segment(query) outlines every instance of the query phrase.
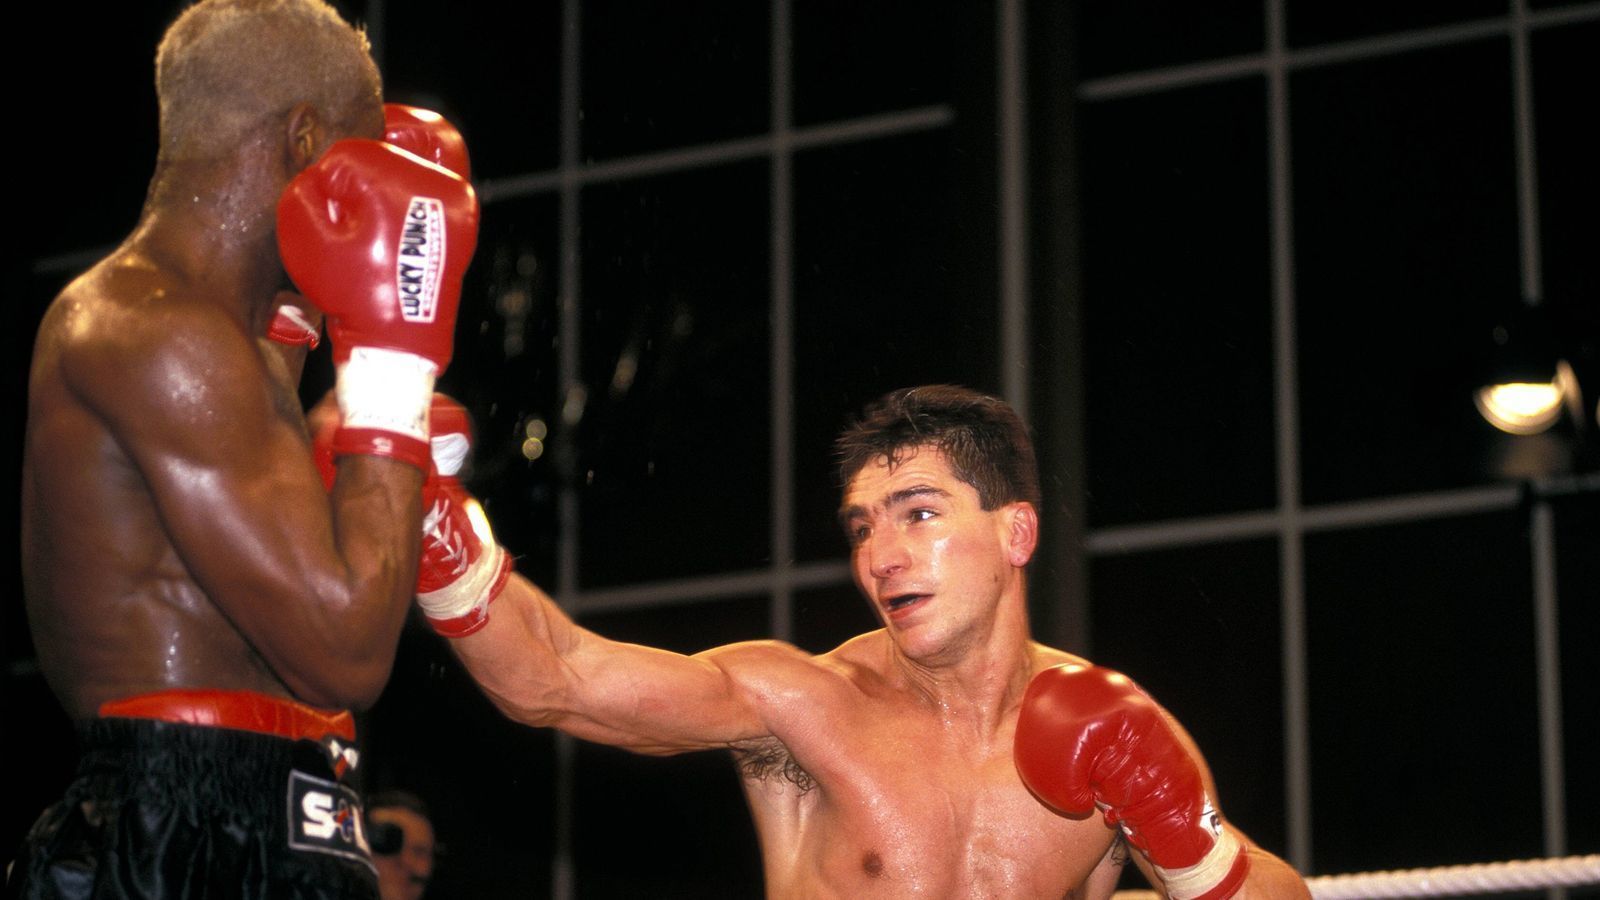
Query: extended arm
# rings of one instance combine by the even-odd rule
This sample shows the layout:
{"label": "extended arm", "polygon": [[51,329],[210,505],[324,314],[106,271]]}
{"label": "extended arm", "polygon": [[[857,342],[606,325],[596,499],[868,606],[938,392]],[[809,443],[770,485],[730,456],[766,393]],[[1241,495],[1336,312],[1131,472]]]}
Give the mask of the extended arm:
{"label": "extended arm", "polygon": [[577,626],[543,591],[520,575],[512,575],[483,627],[468,636],[452,640],[450,644],[489,697],[511,718],[530,725],[555,727],[578,737],[646,753],[661,754],[730,746],[772,733],[764,713],[776,699],[775,686],[793,678],[797,685],[817,675],[802,652],[778,642],[753,642],[726,646],[691,656],[609,640]]}
{"label": "extended arm", "polygon": [[733,745],[772,733],[772,723],[806,686],[820,683],[827,678],[806,654],[778,642],[745,642],[690,656],[605,639],[576,625],[542,590],[517,574],[506,575],[506,558],[480,509],[454,478],[470,448],[470,427],[465,411],[448,398],[438,397],[430,414],[435,472],[423,492],[432,498],[425,520],[417,599],[433,628],[445,637],[490,698],[510,717],[530,725],[556,727],[579,737],[647,753],[669,753]]}

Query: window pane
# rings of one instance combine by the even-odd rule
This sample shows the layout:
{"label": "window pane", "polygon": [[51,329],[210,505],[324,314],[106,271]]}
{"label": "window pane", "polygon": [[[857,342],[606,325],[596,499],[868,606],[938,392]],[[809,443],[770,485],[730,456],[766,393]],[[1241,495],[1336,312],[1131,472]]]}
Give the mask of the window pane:
{"label": "window pane", "polygon": [[[1539,193],[1540,233],[1545,298],[1569,317],[1585,322],[1591,342],[1600,342],[1600,312],[1594,299],[1600,296],[1600,275],[1595,264],[1596,248],[1600,246],[1600,219],[1594,212],[1600,205],[1600,181],[1594,161],[1600,158],[1600,141],[1594,130],[1593,89],[1600,81],[1600,22],[1592,21],[1539,30],[1531,38]],[[1600,356],[1600,347],[1591,346],[1591,353]],[[1598,382],[1587,390],[1600,393]]]}
{"label": "window pane", "polygon": [[1202,4],[1166,2],[1161,0],[1092,0],[1081,4],[1079,50],[1082,77],[1090,78],[1261,52],[1265,44],[1264,4],[1250,0],[1227,0]]}
{"label": "window pane", "polygon": [[1195,738],[1215,775],[1220,806],[1229,818],[1264,846],[1279,853],[1287,851],[1284,800],[1281,647],[1277,544],[1266,540],[1095,558],[1091,565],[1093,662],[1127,673],[1179,719]]}
{"label": "window pane", "polygon": [[[964,66],[991,63],[990,42],[970,40],[972,23],[977,23],[981,33],[993,32],[993,11],[988,4],[959,3],[954,0],[858,3],[847,0],[823,0],[792,5],[794,120],[803,125],[947,102],[954,94],[956,73]],[[981,57],[981,61],[965,59],[969,53]]]}
{"label": "window pane", "polygon": [[559,163],[562,3],[545,3],[452,5],[447,16],[437,4],[385,3],[382,62],[386,99],[432,108],[450,117],[467,140],[475,178],[498,177],[552,168]]}
{"label": "window pane", "polygon": [[[731,756],[724,752],[697,753],[666,759],[640,756],[616,749],[581,742],[577,744],[573,842],[578,894],[585,897],[757,897],[763,892],[759,851]],[[766,598],[745,598],[658,609],[583,616],[583,624],[608,637],[690,654],[726,643],[769,636]],[[628,853],[617,854],[616,847],[629,847]]]}
{"label": "window pane", "polygon": [[1275,503],[1270,287],[1264,86],[1253,79],[1085,106],[1083,115],[1084,189],[1083,237],[1086,314],[1087,439],[1091,521],[1099,525],[1260,508]]}
{"label": "window pane", "polygon": [[[1540,857],[1541,853],[1537,715],[1529,554],[1525,517],[1511,512],[1348,532],[1310,535],[1306,544],[1307,618],[1314,858],[1320,872],[1346,872]],[[1485,786],[1493,786],[1494,828],[1438,828],[1438,823],[1482,820]]]}
{"label": "window pane", "polygon": [[557,200],[550,196],[485,205],[477,250],[463,289],[454,357],[438,388],[462,402],[473,416],[477,445],[466,483],[481,499],[492,520],[498,540],[518,557],[518,570],[546,585],[555,584],[555,546],[559,537],[556,495],[562,479],[571,476],[551,448],[566,438],[559,415],[558,334],[559,266],[557,252]]}
{"label": "window pane", "polygon": [[1600,633],[1600,603],[1595,602],[1596,587],[1600,581],[1600,497],[1592,492],[1561,499],[1554,503],[1556,524],[1559,646],[1564,736],[1563,754],[1567,788],[1565,798],[1568,853],[1600,853],[1600,817],[1591,813],[1600,807],[1600,769],[1591,762],[1600,758],[1600,670],[1594,665],[1595,639]]}
{"label": "window pane", "polygon": [[1292,78],[1296,280],[1304,499],[1316,503],[1456,487],[1485,481],[1497,439],[1471,403],[1476,353],[1486,346],[1493,314],[1520,296],[1508,47],[1501,39],[1298,73]]}
{"label": "window pane", "polygon": [[1288,40],[1291,45],[1300,46],[1353,39],[1395,31],[1453,24],[1483,18],[1504,17],[1507,12],[1506,0],[1408,0],[1404,3],[1342,3],[1337,0],[1287,0],[1285,12]]}
{"label": "window pane", "polygon": [[580,742],[577,748],[573,826],[573,858],[578,898],[720,898],[743,900],[764,895],[760,852],[732,758],[726,751],[709,751],[666,758],[637,755],[609,747]]}
{"label": "window pane", "polygon": [[601,159],[765,133],[769,126],[769,5],[764,3],[722,3],[710,14],[696,14],[669,0],[593,6],[582,22],[583,154],[590,159]]}
{"label": "window pane", "polygon": [[601,585],[763,565],[769,557],[769,420],[768,181],[764,161],[590,188],[583,194],[583,371],[588,390],[578,476],[583,482],[581,572],[585,585]]}
{"label": "window pane", "polygon": [[827,653],[855,636],[881,628],[882,624],[853,583],[795,592],[793,600],[793,642],[804,650],[816,654]]}
{"label": "window pane", "polygon": [[137,222],[157,158],[158,113],[154,87],[154,53],[164,30],[180,11],[178,3],[114,3],[88,8],[73,4],[42,4],[28,13],[29,34],[70,35],[70,62],[54,54],[37,75],[24,78],[23,67],[14,68],[13,82],[18,88],[6,100],[13,123],[26,123],[27,147],[15,143],[14,159],[27,161],[27,176],[19,179],[28,220],[21,232],[24,265],[34,258],[95,248],[110,249],[127,235]]}
{"label": "window pane", "polygon": [[549,884],[555,847],[554,822],[548,811],[554,808],[554,731],[514,723],[493,706],[441,639],[416,616],[403,632],[392,675],[379,702],[357,722],[363,751],[357,775],[364,793],[397,788],[416,794],[428,805],[437,840],[449,850],[438,864],[428,893],[446,897],[502,897],[538,895]]}
{"label": "window pane", "polygon": [[840,496],[832,468],[831,444],[842,427],[868,401],[892,389],[926,383],[955,383],[995,391],[997,326],[995,282],[994,213],[962,185],[978,177],[953,133],[940,130],[802,153],[795,161],[796,509],[796,534],[799,559],[838,559],[845,550],[835,518]]}

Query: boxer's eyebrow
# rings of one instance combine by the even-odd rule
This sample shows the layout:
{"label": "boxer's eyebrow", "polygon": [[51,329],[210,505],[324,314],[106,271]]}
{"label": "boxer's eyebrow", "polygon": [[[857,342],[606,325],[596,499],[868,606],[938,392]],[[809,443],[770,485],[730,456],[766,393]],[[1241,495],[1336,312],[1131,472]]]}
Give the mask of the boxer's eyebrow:
{"label": "boxer's eyebrow", "polygon": [[926,484],[919,484],[890,493],[885,501],[885,507],[892,508],[928,495],[943,498],[951,496],[948,492],[935,486]]}
{"label": "boxer's eyebrow", "polygon": [[[894,491],[884,498],[883,506],[888,510],[920,498],[930,496],[944,498],[950,497],[949,492],[930,484],[918,484]],[[838,514],[838,520],[841,526],[847,529],[850,522],[854,519],[868,517],[868,508],[859,504],[853,504],[841,509]]]}

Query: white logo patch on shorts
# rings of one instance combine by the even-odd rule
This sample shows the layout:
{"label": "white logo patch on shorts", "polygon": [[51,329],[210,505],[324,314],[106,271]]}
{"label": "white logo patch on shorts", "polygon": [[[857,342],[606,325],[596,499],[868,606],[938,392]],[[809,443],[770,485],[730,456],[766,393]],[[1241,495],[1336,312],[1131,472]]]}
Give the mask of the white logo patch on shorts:
{"label": "white logo patch on shorts", "polygon": [[328,854],[359,861],[372,868],[369,843],[365,833],[361,803],[357,793],[345,785],[308,775],[297,770],[291,770],[288,791],[289,846],[294,849]]}
{"label": "white logo patch on shorts", "polygon": [[414,196],[410,200],[401,235],[396,262],[396,285],[402,319],[409,322],[429,323],[435,320],[446,250],[444,205],[440,199],[430,197]]}

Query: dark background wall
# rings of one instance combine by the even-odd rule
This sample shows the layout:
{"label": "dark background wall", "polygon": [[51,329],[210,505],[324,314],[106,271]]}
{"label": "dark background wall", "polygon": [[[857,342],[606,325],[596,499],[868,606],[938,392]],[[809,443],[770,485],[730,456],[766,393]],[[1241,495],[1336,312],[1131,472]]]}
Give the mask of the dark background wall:
{"label": "dark background wall", "polygon": [[[446,388],[472,406],[482,434],[474,481],[520,567],[602,634],[682,651],[775,634],[816,652],[875,625],[843,569],[826,450],[832,435],[863,402],[895,386],[951,381],[1006,394],[1025,408],[1041,440],[1049,506],[1033,601],[1040,636],[1134,674],[1187,724],[1207,751],[1230,815],[1263,844],[1320,873],[1599,851],[1600,682],[1585,656],[1595,637],[1600,519],[1592,426],[1515,440],[1485,427],[1468,400],[1493,325],[1509,305],[1531,298],[1556,316],[1594,404],[1600,233],[1592,123],[1600,4],[1482,0],[1373,8],[1324,2],[839,3],[421,4],[374,0],[339,5],[371,29],[391,98],[445,110],[467,134],[486,213]],[[385,698],[363,719],[368,787],[412,787],[433,801],[446,853],[438,896],[753,896],[761,883],[755,841],[726,758],[643,759],[510,725],[493,712],[426,627],[410,625]],[[30,336],[49,297],[133,225],[155,153],[152,51],[178,3],[50,6],[36,30],[62,50],[11,79],[22,246],[10,254],[14,344],[6,389],[22,410]],[[13,538],[3,545],[4,759],[15,776],[0,808],[0,844],[10,847],[71,772],[74,737],[31,662]],[[13,522],[19,427],[7,438]],[[308,374],[308,397],[331,381],[325,357]]]}

